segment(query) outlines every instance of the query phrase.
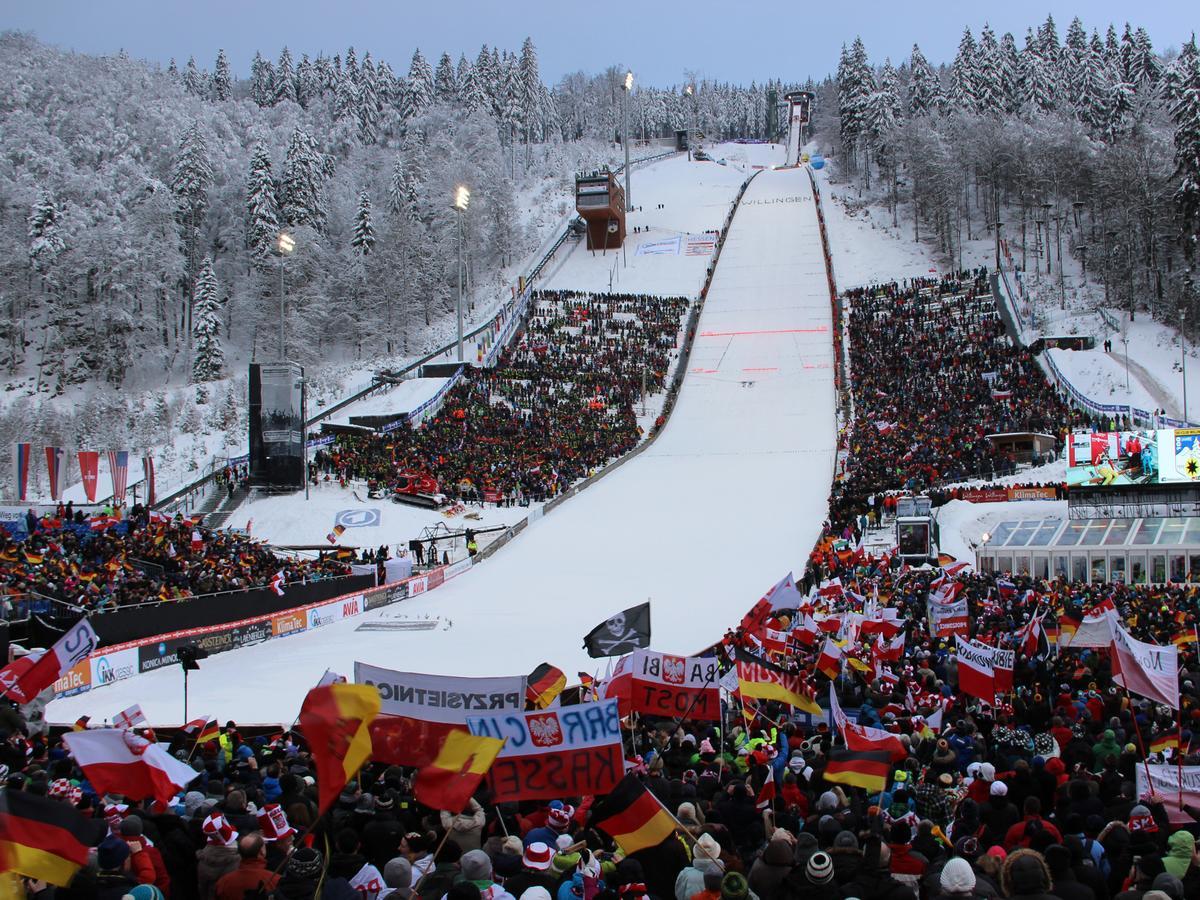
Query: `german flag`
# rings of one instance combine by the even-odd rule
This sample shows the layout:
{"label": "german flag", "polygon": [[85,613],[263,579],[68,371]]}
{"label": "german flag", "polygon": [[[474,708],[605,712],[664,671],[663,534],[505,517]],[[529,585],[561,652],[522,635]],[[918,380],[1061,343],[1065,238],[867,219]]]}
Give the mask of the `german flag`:
{"label": "german flag", "polygon": [[101,820],[90,820],[66,803],[20,791],[6,790],[0,806],[0,868],[64,887],[68,886],[76,872],[87,863],[89,847],[98,843],[105,823]]}
{"label": "german flag", "polygon": [[526,700],[536,709],[543,709],[549,706],[559,695],[566,686],[566,677],[563,671],[547,663],[542,663],[534,669],[527,678]]}
{"label": "german flag", "polygon": [[1059,625],[1053,621],[1043,621],[1042,631],[1047,640],[1048,645],[1055,646],[1058,644],[1060,632]]}
{"label": "german flag", "polygon": [[1064,614],[1059,619],[1059,628],[1060,640],[1064,637],[1069,638],[1073,636],[1082,623],[1080,620]]}
{"label": "german flag", "polygon": [[612,838],[627,856],[644,849],[655,847],[667,840],[675,831],[675,821],[657,799],[632,775],[627,774],[610,793],[593,806],[593,823]]}
{"label": "german flag", "polygon": [[595,678],[591,674],[584,672],[579,672],[578,676],[580,680],[581,692],[582,695],[590,695],[593,700],[599,699],[595,683]]}
{"label": "german flag", "polygon": [[352,559],[355,557],[355,550],[346,548],[340,548],[335,551],[335,558],[339,560]]}
{"label": "german flag", "polygon": [[220,729],[217,720],[213,719],[209,719],[198,731],[196,739],[197,744],[202,744],[220,737]]}
{"label": "german flag", "polygon": [[891,754],[885,751],[853,751],[840,749],[832,751],[824,773],[825,781],[863,788],[870,793],[884,791],[891,769]]}
{"label": "german flag", "polygon": [[371,753],[370,725],[379,715],[381,704],[379,692],[375,686],[337,683],[311,689],[305,697],[299,716],[300,730],[309,744],[315,764],[319,790],[319,813],[326,811],[337,798],[346,784],[366,761]]}
{"label": "german flag", "polygon": [[38,565],[43,563],[44,559],[42,554],[26,551],[24,553],[24,558],[27,564],[32,565]]}
{"label": "german flag", "polygon": [[419,769],[414,786],[414,795],[419,802],[432,809],[445,811],[456,814],[464,809],[504,745],[504,741],[496,738],[472,735],[465,731],[454,729],[447,732],[441,747],[432,763]]}
{"label": "german flag", "polygon": [[90,720],[90,716],[84,715],[77,719],[73,726],[73,731],[82,731],[87,730],[88,724]]}
{"label": "german flag", "polygon": [[1195,630],[1186,630],[1178,633],[1172,637],[1171,642],[1177,647],[1181,647],[1188,644],[1197,642],[1197,636]]}
{"label": "german flag", "polygon": [[1163,735],[1152,741],[1149,745],[1149,752],[1156,753],[1163,753],[1169,750],[1178,750],[1180,746],[1179,736],[1178,733],[1169,733]]}

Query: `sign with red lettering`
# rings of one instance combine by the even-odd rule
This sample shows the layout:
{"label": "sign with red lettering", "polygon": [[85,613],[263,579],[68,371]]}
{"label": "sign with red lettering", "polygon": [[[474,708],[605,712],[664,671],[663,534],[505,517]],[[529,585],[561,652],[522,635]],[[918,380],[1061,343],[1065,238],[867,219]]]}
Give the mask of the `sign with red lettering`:
{"label": "sign with red lettering", "polygon": [[679,657],[648,650],[637,650],[633,655],[631,699],[632,711],[657,716],[714,721],[720,721],[718,661],[712,657]]}
{"label": "sign with red lettering", "polygon": [[546,799],[609,793],[624,774],[619,712],[616,699],[521,713],[467,717],[467,725],[472,734],[505,739],[505,745],[488,774],[495,802]]}

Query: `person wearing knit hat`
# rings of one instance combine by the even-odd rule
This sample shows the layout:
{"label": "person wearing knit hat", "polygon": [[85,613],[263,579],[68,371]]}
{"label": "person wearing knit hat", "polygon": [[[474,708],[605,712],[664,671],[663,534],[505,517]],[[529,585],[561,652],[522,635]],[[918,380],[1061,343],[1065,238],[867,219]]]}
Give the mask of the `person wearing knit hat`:
{"label": "person wearing knit hat", "polygon": [[395,896],[404,900],[410,897],[412,893],[412,871],[411,864],[408,859],[402,856],[397,856],[387,862],[384,867],[383,874],[385,885],[390,888]]}
{"label": "person wearing knit hat", "polygon": [[956,897],[973,897],[976,884],[976,876],[969,862],[961,857],[955,857],[947,862],[943,868],[939,878],[941,889],[945,895]]}
{"label": "person wearing knit hat", "polygon": [[750,896],[750,890],[746,878],[739,872],[729,872],[724,875],[721,884],[721,894],[722,900],[747,900]]}
{"label": "person wearing knit hat", "polygon": [[200,897],[209,898],[214,897],[216,885],[220,878],[238,868],[240,860],[237,848],[238,834],[220,813],[212,813],[204,821],[201,829],[208,843],[197,853],[197,884]]}
{"label": "person wearing knit hat", "polygon": [[519,900],[551,900],[550,892],[544,887],[540,886],[534,886],[528,888],[519,895]]}
{"label": "person wearing knit hat", "polygon": [[543,842],[535,842],[525,846],[521,860],[521,866],[518,872],[505,879],[505,889],[518,898],[529,888],[539,886],[556,895],[559,880],[549,871],[553,857],[553,849]]}
{"label": "person wearing knit hat", "polygon": [[483,900],[514,900],[511,894],[492,880],[493,870],[491,858],[482,849],[476,849],[463,854],[459,862],[463,880],[472,884],[478,889]]}
{"label": "person wearing knit hat", "polygon": [[[288,858],[279,881],[276,886],[277,896],[290,898],[295,897],[312,897],[317,895],[318,888],[324,868],[324,857],[318,850],[308,847],[300,847]],[[325,885],[330,886],[331,882],[350,890],[347,880],[340,879],[326,879]],[[346,896],[344,891],[338,896]]]}
{"label": "person wearing knit hat", "polygon": [[556,802],[551,807],[547,815],[545,826],[532,829],[524,836],[524,844],[527,848],[534,843],[543,843],[550,847],[554,847],[559,836],[569,832],[575,812],[574,807]]}
{"label": "person wearing knit hat", "polygon": [[724,868],[720,860],[721,848],[711,833],[703,833],[696,841],[692,848],[693,858],[691,865],[684,868],[676,875],[675,888],[675,897],[690,897],[705,890],[704,879],[706,874],[711,872],[724,873]]}
{"label": "person wearing knit hat", "polygon": [[809,884],[816,886],[823,886],[832,884],[834,876],[834,869],[832,860],[828,853],[820,850],[808,857],[805,867],[805,877]]}

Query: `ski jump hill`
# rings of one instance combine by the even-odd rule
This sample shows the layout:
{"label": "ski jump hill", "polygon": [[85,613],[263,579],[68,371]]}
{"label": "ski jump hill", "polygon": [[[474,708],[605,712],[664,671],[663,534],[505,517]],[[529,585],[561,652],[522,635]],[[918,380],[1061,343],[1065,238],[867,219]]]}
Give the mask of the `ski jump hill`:
{"label": "ski jump hill", "polygon": [[[834,358],[829,290],[809,172],[802,168],[759,171],[736,212],[704,306],[679,400],[666,428],[649,448],[529,527],[493,557],[426,595],[286,638],[214,655],[190,678],[190,715],[207,714],[248,724],[292,720],[306,692],[328,668],[351,675],[355,661],[409,671],[473,676],[525,674],[546,660],[570,674],[598,669],[582,648],[582,634],[613,612],[650,599],[654,649],[679,654],[694,653],[716,641],[784,573],[803,564],[825,521],[836,450]],[[96,718],[139,701],[152,724],[181,722],[182,673],[174,665],[51,704],[51,721],[69,721],[86,712]],[[433,625],[409,630],[356,630],[389,618]]]}

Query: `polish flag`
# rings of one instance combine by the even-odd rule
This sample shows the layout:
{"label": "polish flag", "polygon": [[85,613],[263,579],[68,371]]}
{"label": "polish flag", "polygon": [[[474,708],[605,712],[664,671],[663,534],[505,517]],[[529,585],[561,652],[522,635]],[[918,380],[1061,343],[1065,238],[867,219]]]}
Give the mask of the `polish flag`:
{"label": "polish flag", "polygon": [[899,762],[908,756],[908,752],[898,737],[884,730],[851,722],[841,708],[833,684],[830,684],[830,707],[835,726],[841,733],[848,749],[855,751],[884,751],[890,753],[895,761]]}
{"label": "polish flag", "polygon": [[1128,691],[1178,710],[1180,706],[1178,647],[1174,645],[1157,645],[1135,639],[1119,624],[1114,624],[1112,642],[1114,680]]}
{"label": "polish flag", "polygon": [[842,663],[844,652],[831,638],[827,638],[816,664],[816,668],[832,680],[837,678],[841,674]]}
{"label": "polish flag", "polygon": [[902,658],[905,645],[905,634],[899,633],[891,641],[886,641],[881,633],[872,647],[873,656],[878,660],[890,662],[898,662]]}
{"label": "polish flag", "polygon": [[960,692],[970,694],[989,703],[995,703],[994,648],[965,639],[956,634],[957,650],[957,666]]}
{"label": "polish flag", "polygon": [[617,699],[619,716],[624,717],[630,715],[632,707],[632,677],[633,673],[632,654],[627,654],[619,659],[610,677],[604,680],[599,690],[599,694],[602,699]]}
{"label": "polish flag", "polygon": [[279,596],[283,596],[285,592],[284,588],[285,580],[284,572],[281,568],[272,578],[269,583],[269,588]]}
{"label": "polish flag", "polygon": [[0,696],[9,696],[20,704],[28,703],[45,689],[53,685],[60,676],[84,660],[98,645],[98,638],[85,616],[77,622],[47,651],[35,657],[31,654],[0,670]]}
{"label": "polish flag", "polygon": [[790,572],[773,587],[763,599],[767,600],[772,611],[784,609],[796,609],[803,603],[804,597],[797,588],[794,580],[793,573]]}
{"label": "polish flag", "polygon": [[819,629],[817,624],[811,615],[805,613],[803,620],[795,630],[794,635],[795,639],[800,643],[806,646],[811,647],[815,645],[816,640]]}
{"label": "polish flag", "polygon": [[820,587],[817,592],[819,596],[827,598],[835,598],[843,596],[843,588],[840,576],[823,583]]}
{"label": "polish flag", "polygon": [[150,742],[132,732],[114,728],[65,733],[62,739],[98,795],[117,793],[138,801],[150,798],[166,803],[199,774],[190,766],[174,758],[159,744]]}

